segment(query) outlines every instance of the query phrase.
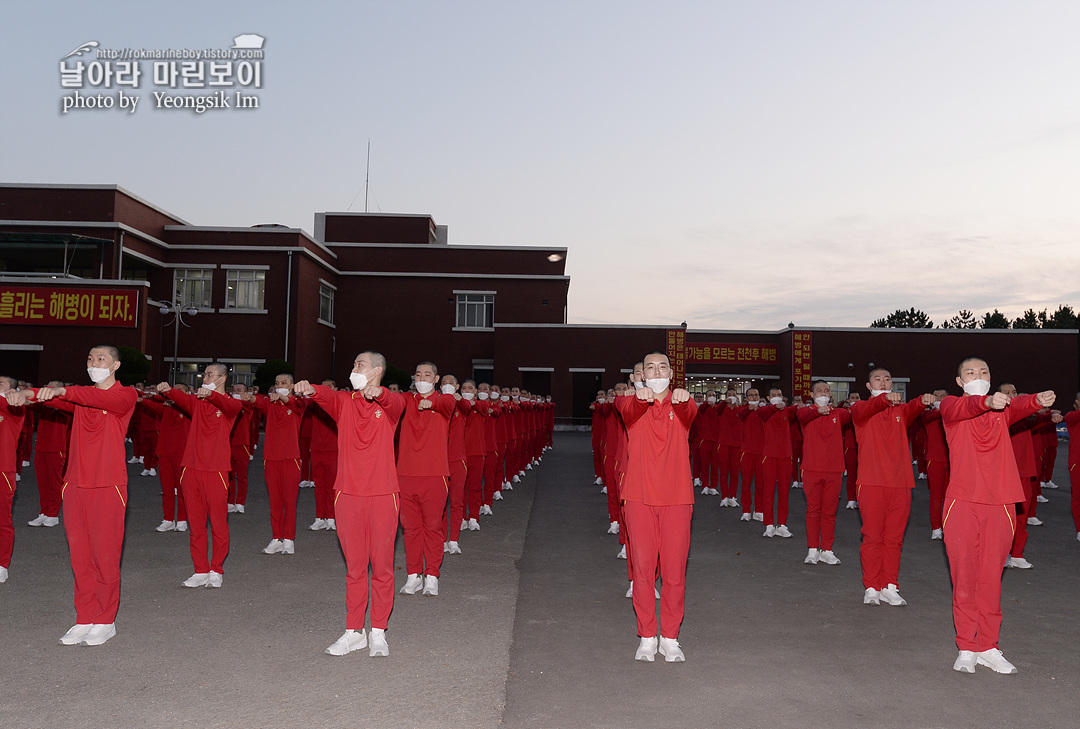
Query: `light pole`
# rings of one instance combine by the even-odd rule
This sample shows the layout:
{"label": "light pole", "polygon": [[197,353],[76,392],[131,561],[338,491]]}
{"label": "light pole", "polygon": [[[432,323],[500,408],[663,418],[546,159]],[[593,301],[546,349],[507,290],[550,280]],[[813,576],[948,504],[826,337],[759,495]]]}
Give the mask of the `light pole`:
{"label": "light pole", "polygon": [[173,312],[174,318],[174,346],[172,360],[172,366],[170,380],[170,385],[175,385],[178,372],[178,347],[179,329],[181,324],[190,328],[190,325],[183,321],[183,314],[193,317],[198,313],[196,306],[192,303],[177,306],[176,302],[161,302],[159,310],[163,316]]}

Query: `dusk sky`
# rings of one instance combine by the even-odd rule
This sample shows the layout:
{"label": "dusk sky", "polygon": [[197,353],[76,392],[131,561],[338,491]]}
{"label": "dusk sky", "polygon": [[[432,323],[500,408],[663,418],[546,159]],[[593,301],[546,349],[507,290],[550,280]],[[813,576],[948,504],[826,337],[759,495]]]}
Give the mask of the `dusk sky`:
{"label": "dusk sky", "polygon": [[[277,222],[312,233],[315,212],[363,210],[366,145],[371,139],[371,211],[427,214],[448,227],[451,245],[567,246],[570,323],[687,324],[693,329],[777,329],[786,326],[864,326],[898,308],[920,307],[937,323],[964,308],[979,314],[996,307],[1009,316],[1080,301],[1080,3],[988,0],[885,3],[858,0],[705,2],[559,1],[535,2],[117,2],[78,3],[7,0],[1,28],[0,182],[116,184],[195,225],[238,226]],[[266,38],[259,109],[156,109],[147,68],[135,113],[116,109],[61,110],[60,59],[88,40],[108,49],[228,48],[244,32]]]}

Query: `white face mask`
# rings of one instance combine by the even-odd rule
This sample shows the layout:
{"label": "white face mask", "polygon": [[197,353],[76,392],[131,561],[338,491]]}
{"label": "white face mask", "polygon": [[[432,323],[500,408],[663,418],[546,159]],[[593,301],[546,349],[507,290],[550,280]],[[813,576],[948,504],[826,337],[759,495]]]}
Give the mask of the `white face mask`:
{"label": "white face mask", "polygon": [[756,409],[759,405],[760,404],[760,400],[756,400],[754,401],[748,401],[747,404],[751,410],[752,410]]}
{"label": "white face mask", "polygon": [[771,397],[769,400],[770,404],[774,405],[779,405],[783,403],[783,398],[781,397]]}
{"label": "white face mask", "polygon": [[284,397],[288,396],[290,394],[290,390],[287,388],[276,388],[275,391],[279,396]]}
{"label": "white face mask", "polygon": [[477,395],[478,399],[482,401],[489,399],[491,393],[484,391],[480,391]]}
{"label": "white face mask", "polygon": [[451,384],[445,384],[441,387],[441,391],[443,394],[452,395],[455,393],[455,386]]}
{"label": "white face mask", "polygon": [[211,391],[216,391],[217,387],[217,383],[209,383],[209,384],[204,382],[202,386],[204,388]]}
{"label": "white face mask", "polygon": [[368,383],[368,379],[365,373],[350,373],[350,383],[354,390],[359,391],[364,389]]}
{"label": "white face mask", "polygon": [[656,378],[652,379],[647,379],[646,383],[657,395],[667,390],[670,382],[670,378]]}
{"label": "white face mask", "polygon": [[820,407],[824,407],[829,405],[831,398],[830,396],[819,396],[814,398],[814,402]]}
{"label": "white face mask", "polygon": [[940,410],[941,401],[935,401],[932,406],[935,410]]}
{"label": "white face mask", "polygon": [[990,380],[976,379],[964,383],[963,389],[966,394],[977,396],[986,396],[990,390]]}
{"label": "white face mask", "polygon": [[429,382],[425,381],[416,381],[415,384],[416,391],[420,394],[423,395],[430,393],[434,388],[434,383]]}
{"label": "white face mask", "polygon": [[90,378],[95,384],[104,382],[111,374],[112,370],[108,368],[92,367],[88,367],[87,371]]}
{"label": "white face mask", "polygon": [[727,397],[727,401],[731,404],[737,404],[738,400],[738,398],[734,396]]}
{"label": "white face mask", "polygon": [[237,393],[233,393],[232,396],[233,399],[241,400],[243,396],[241,394]]}
{"label": "white face mask", "polygon": [[716,402],[716,397],[712,396],[706,398],[706,402],[711,405],[715,404]]}
{"label": "white face mask", "polygon": [[891,390],[881,390],[871,389],[871,397],[876,397],[879,395],[891,392]]}
{"label": "white face mask", "polygon": [[635,390],[639,390],[644,388],[646,386],[644,382],[634,381],[634,386]]}
{"label": "white face mask", "polygon": [[506,395],[500,397],[500,401],[503,402],[509,402],[510,400],[510,396]]}
{"label": "white face mask", "polygon": [[[474,399],[475,393],[469,392],[465,392],[467,393],[462,393],[462,398],[470,401]],[[482,393],[480,394],[484,394],[486,393]]]}

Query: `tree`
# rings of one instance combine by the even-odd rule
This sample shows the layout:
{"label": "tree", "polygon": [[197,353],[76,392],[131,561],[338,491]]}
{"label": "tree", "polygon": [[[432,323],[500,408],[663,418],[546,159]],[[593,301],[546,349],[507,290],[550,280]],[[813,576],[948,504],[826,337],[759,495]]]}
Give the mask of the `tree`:
{"label": "tree", "polygon": [[129,386],[134,385],[139,382],[144,382],[151,368],[151,364],[142,352],[134,348],[121,346],[119,350],[122,363],[117,371],[116,377],[122,385]]}
{"label": "tree", "polygon": [[1077,315],[1070,305],[1060,305],[1056,311],[1048,317],[1044,327],[1058,329],[1075,329],[1080,328]]}
{"label": "tree", "polygon": [[951,329],[975,329],[978,323],[973,314],[970,310],[960,310],[957,315],[945,320],[942,324],[942,328]]}
{"label": "tree", "polygon": [[1012,328],[1017,329],[1035,329],[1040,327],[1039,317],[1033,309],[1029,309],[1024,312],[1024,314],[1013,321]]}
{"label": "tree", "polygon": [[899,309],[882,319],[875,320],[870,326],[874,328],[933,328],[934,325],[925,312],[912,308],[908,310]]}
{"label": "tree", "polygon": [[271,389],[277,376],[283,373],[294,374],[294,368],[290,363],[284,360],[276,359],[268,360],[257,368],[253,380],[253,384],[259,387],[259,391],[265,394]]}
{"label": "tree", "polygon": [[979,328],[986,329],[1006,329],[1010,328],[1010,320],[996,309],[992,312],[985,313],[979,323]]}

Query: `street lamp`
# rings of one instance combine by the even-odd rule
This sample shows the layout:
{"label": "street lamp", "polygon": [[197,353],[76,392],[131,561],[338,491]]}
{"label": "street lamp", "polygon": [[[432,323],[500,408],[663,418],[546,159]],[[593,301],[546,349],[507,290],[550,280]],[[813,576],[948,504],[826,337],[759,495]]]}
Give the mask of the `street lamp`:
{"label": "street lamp", "polygon": [[193,317],[199,312],[193,302],[191,303],[178,306],[175,302],[161,302],[159,310],[162,315],[166,315],[170,313],[174,313],[174,344],[170,385],[175,385],[178,372],[178,341],[180,325],[191,328],[189,324],[183,320],[183,314]]}

